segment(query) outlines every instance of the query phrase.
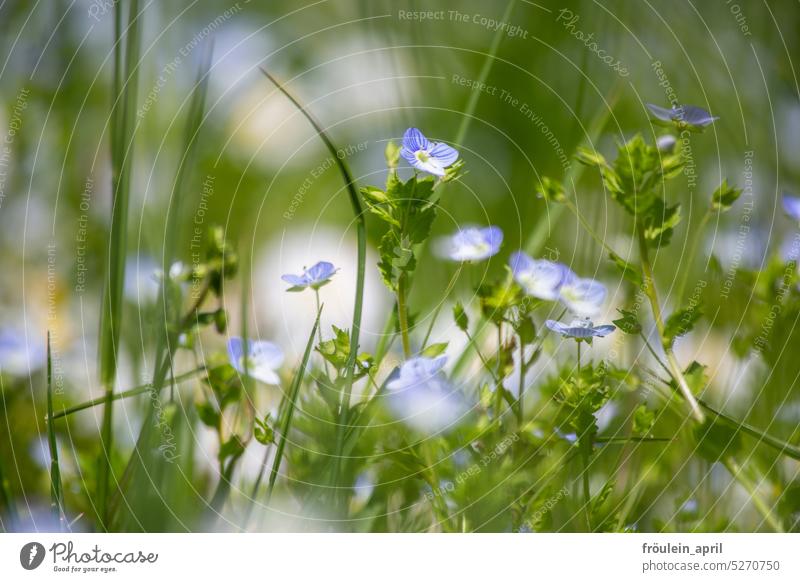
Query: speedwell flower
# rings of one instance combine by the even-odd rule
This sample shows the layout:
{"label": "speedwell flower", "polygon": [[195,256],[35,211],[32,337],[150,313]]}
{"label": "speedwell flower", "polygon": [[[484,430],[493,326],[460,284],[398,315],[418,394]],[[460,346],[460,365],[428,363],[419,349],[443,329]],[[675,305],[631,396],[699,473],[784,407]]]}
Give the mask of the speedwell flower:
{"label": "speedwell flower", "polygon": [[309,288],[316,290],[330,282],[333,275],[338,271],[332,263],[322,261],[305,270],[301,275],[284,274],[281,279],[293,286],[286,290],[292,292],[299,292]]}
{"label": "speedwell flower", "polygon": [[485,228],[469,227],[461,229],[451,236],[441,240],[440,247],[441,253],[446,257],[455,261],[478,261],[486,259],[496,254],[499,250],[503,240],[503,232],[499,227],[491,226]]}
{"label": "speedwell flower", "polygon": [[466,411],[467,407],[462,397],[450,383],[443,370],[447,357],[441,356],[436,358],[415,357],[402,364],[395,378],[387,382],[389,406],[396,416],[416,429],[426,433],[439,432],[453,426]]}
{"label": "speedwell flower", "polygon": [[607,293],[606,287],[594,279],[582,278],[572,275],[565,280],[558,290],[559,299],[576,315],[580,317],[589,317],[595,315],[600,312]]}
{"label": "speedwell flower", "polygon": [[245,374],[245,358],[248,375],[266,384],[276,385],[281,382],[276,372],[284,361],[284,354],[280,347],[271,342],[258,340],[248,340],[246,352],[244,342],[241,337],[231,337],[228,342],[228,353],[231,365],[241,374]]}
{"label": "speedwell flower", "polygon": [[559,289],[566,280],[574,276],[568,267],[560,263],[552,262],[544,259],[540,260],[535,260],[523,252],[519,251],[512,254],[509,260],[509,264],[514,278],[527,294],[543,300],[555,300],[559,298]]}
{"label": "speedwell flower", "polygon": [[800,198],[783,193],[782,198],[782,203],[784,210],[789,217],[800,222]]}
{"label": "speedwell flower", "polygon": [[660,121],[699,128],[704,128],[720,118],[712,115],[707,111],[699,107],[686,105],[681,105],[668,109],[657,106],[653,104],[647,104],[648,108],[654,117]]}
{"label": "speedwell flower", "polygon": [[404,134],[402,147],[400,152],[410,165],[419,170],[427,172],[441,177],[445,175],[445,169],[455,163],[459,156],[458,151],[443,143],[429,141],[418,128],[408,128]]}
{"label": "speedwell flower", "polygon": [[614,331],[617,327],[609,324],[596,326],[587,318],[574,320],[569,324],[565,324],[561,322],[553,320],[548,320],[544,323],[549,329],[565,337],[581,340],[582,339],[588,339],[596,337],[604,337]]}

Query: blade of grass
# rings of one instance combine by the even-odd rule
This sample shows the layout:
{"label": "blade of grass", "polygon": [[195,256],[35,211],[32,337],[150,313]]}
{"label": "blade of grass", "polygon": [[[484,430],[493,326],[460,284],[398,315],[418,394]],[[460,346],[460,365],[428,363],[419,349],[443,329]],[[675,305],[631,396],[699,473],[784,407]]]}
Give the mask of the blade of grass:
{"label": "blade of grass", "polygon": [[[104,403],[108,400],[107,396],[103,396],[63,409],[57,412],[48,411],[48,415],[46,420],[63,418],[77,412],[85,410]],[[146,393],[151,391],[152,386],[150,383],[138,386],[122,392],[113,392],[111,399],[113,401],[119,400]],[[214,368],[208,369],[204,366],[202,366],[175,376],[172,381],[173,384],[178,384],[193,377],[200,372],[208,371],[212,371]]]}
{"label": "blade of grass", "polygon": [[53,416],[52,360],[50,331],[48,329],[47,336],[47,404],[48,420],[47,424],[48,442],[51,460],[50,466],[51,488],[51,504],[54,515],[58,522],[62,532],[64,529],[65,521],[65,515],[63,507],[63,492],[57,444],[54,425],[50,420]]}
{"label": "blade of grass", "polygon": [[139,46],[140,42],[138,0],[130,0],[128,26],[126,33],[124,84],[120,75],[122,43],[122,1],[115,4],[115,63],[114,82],[115,100],[112,113],[112,183],[113,201],[107,275],[105,287],[100,334],[100,377],[107,396],[104,412],[101,433],[102,450],[97,485],[99,518],[102,525],[106,525],[111,468],[113,409],[112,398],[116,374],[117,354],[120,332],[125,263],[127,248],[127,228],[132,159],[133,155],[134,121],[138,75]]}
{"label": "blade of grass", "polygon": [[286,408],[281,422],[279,439],[268,482],[267,495],[265,505],[269,505],[274,489],[286,444],[299,393],[313,346],[317,329],[319,325],[321,313],[321,307],[318,313],[307,343],[301,364],[295,375],[290,389],[289,398],[286,404]]}
{"label": "blade of grass", "polygon": [[[359,340],[363,306],[364,285],[366,258],[366,221],[361,201],[349,168],[328,135],[306,107],[273,76],[262,68],[262,72],[276,87],[301,113],[310,123],[328,150],[339,169],[348,192],[356,223],[357,237],[357,268],[355,300],[350,345],[350,351],[346,366],[346,383],[340,402],[335,450],[338,456],[343,447],[345,432],[348,426],[348,416],[354,380],[354,374],[359,345]],[[340,462],[335,462],[332,477],[333,486],[338,486]]]}
{"label": "blade of grass", "polygon": [[[5,531],[11,531],[11,527],[18,522],[18,517],[16,509],[8,480],[5,474],[2,459],[0,457],[0,527]],[[2,410],[6,415],[8,414],[5,402],[5,389],[3,383],[3,374],[0,374],[0,398],[2,398]],[[3,522],[4,514],[8,515],[10,527]],[[10,427],[7,423],[6,430],[10,430]]]}

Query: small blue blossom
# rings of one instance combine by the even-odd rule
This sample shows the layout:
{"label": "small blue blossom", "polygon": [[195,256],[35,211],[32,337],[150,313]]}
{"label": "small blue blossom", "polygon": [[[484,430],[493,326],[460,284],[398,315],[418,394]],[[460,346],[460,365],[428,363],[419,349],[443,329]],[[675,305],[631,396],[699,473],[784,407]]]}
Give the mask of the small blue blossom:
{"label": "small blue blossom", "polygon": [[445,169],[455,163],[459,156],[458,151],[443,143],[429,141],[417,128],[409,128],[404,134],[402,147],[400,152],[410,165],[419,170],[441,177],[445,176]]}
{"label": "small blue blossom", "polygon": [[589,319],[576,319],[569,324],[565,324],[561,322],[553,320],[548,320],[544,323],[549,329],[565,337],[581,340],[597,337],[604,337],[614,331],[617,328],[611,324],[595,326]]}
{"label": "small blue blossom", "polygon": [[598,314],[602,308],[603,303],[606,297],[607,291],[605,286],[594,279],[582,278],[573,275],[566,280],[559,288],[558,292],[560,301],[575,314],[580,317],[590,317]]}
{"label": "small blue blossom", "polygon": [[699,107],[686,105],[677,106],[671,109],[664,108],[651,104],[646,105],[654,117],[659,120],[665,122],[691,126],[697,128],[704,128],[720,118],[712,115],[707,111]]}
{"label": "small blue blossom", "polygon": [[441,253],[446,257],[455,261],[477,261],[484,260],[498,253],[503,240],[503,232],[499,227],[491,226],[485,228],[469,227],[461,229],[453,235],[441,240]]}
{"label": "small blue blossom", "polygon": [[0,328],[0,371],[15,376],[24,376],[46,364],[46,348],[44,342],[27,342],[24,330],[11,327]]}
{"label": "small blue blossom", "polygon": [[228,342],[228,353],[231,365],[241,374],[245,374],[245,358],[247,358],[247,374],[252,377],[266,384],[276,385],[281,383],[277,372],[284,360],[284,354],[280,347],[270,341],[250,340],[247,344],[247,351],[245,355],[244,342],[241,337],[231,337]]}
{"label": "small blue blossom", "polygon": [[782,196],[782,203],[784,210],[789,217],[796,221],[800,222],[800,198],[788,194],[784,192]]}
{"label": "small blue blossom", "polygon": [[300,275],[286,274],[282,275],[281,279],[293,286],[286,290],[292,292],[299,292],[309,288],[316,290],[330,282],[331,277],[339,270],[330,262],[321,261],[306,270]]}
{"label": "small blue blossom", "polygon": [[405,362],[386,385],[389,391],[388,403],[395,416],[421,432],[432,433],[444,431],[456,424],[468,409],[462,397],[449,382],[443,369],[447,359],[446,355],[435,358],[415,357]]}
{"label": "small blue blossom", "polygon": [[559,289],[566,280],[574,276],[569,268],[563,264],[544,260],[535,260],[523,252],[519,251],[512,254],[509,260],[509,264],[514,278],[527,294],[545,300],[555,300],[559,298]]}

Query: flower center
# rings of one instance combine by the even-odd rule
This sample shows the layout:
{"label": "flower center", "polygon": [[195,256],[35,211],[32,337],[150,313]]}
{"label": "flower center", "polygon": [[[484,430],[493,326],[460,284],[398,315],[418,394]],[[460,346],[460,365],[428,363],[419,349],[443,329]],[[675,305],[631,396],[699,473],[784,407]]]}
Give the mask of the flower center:
{"label": "flower center", "polygon": [[418,150],[415,154],[416,158],[422,163],[426,163],[430,160],[430,156],[426,151],[422,150]]}

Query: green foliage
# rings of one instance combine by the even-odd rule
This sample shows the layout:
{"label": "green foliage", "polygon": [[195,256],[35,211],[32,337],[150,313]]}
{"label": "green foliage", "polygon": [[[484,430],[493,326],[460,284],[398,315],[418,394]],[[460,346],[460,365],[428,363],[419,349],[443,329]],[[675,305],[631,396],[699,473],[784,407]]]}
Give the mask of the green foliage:
{"label": "green foliage", "polygon": [[256,441],[263,445],[271,444],[275,442],[275,432],[273,426],[274,422],[269,414],[266,414],[263,419],[256,417],[254,420],[253,435]]}
{"label": "green foliage", "polygon": [[454,305],[453,310],[453,314],[454,320],[457,326],[461,331],[466,332],[468,331],[469,323],[469,319],[463,306],[460,301]]}
{"label": "green foliage", "polygon": [[636,408],[634,412],[632,429],[634,434],[640,436],[644,436],[648,434],[652,428],[655,422],[655,411],[650,410],[646,404],[641,404]]}
{"label": "green foliage", "polygon": [[627,142],[619,145],[614,163],[610,164],[602,154],[583,148],[579,149],[577,156],[579,162],[599,170],[605,187],[615,201],[642,225],[645,238],[651,246],[658,247],[669,243],[674,228],[680,221],[680,206],[676,204],[671,206],[667,205],[662,197],[663,183],[678,175],[682,171],[684,164],[680,151],[673,153],[660,152],[656,146],[647,144],[639,133]]}
{"label": "green foliage", "polygon": [[742,192],[742,190],[728,185],[727,180],[723,180],[719,187],[714,192],[712,196],[712,201],[711,208],[716,211],[725,212],[729,210],[738,199]]}
{"label": "green foliage", "polygon": [[612,321],[616,326],[626,334],[637,335],[642,332],[642,327],[636,315],[633,311],[622,309],[618,309],[622,317]]}
{"label": "green foliage", "polygon": [[703,315],[701,308],[697,305],[691,305],[691,306],[677,310],[670,315],[665,322],[663,334],[662,333],[664,344],[669,347],[673,345],[675,339],[684,335],[692,330],[697,322]]}
{"label": "green foliage", "polygon": [[513,313],[512,309],[520,304],[523,297],[521,289],[511,280],[506,279],[502,280],[483,284],[478,288],[477,293],[482,313],[484,317],[498,324],[506,322],[512,322]]}
{"label": "green foliage", "polygon": [[536,194],[542,198],[549,202],[561,203],[567,200],[566,199],[563,184],[559,181],[543,176],[536,188]]}
{"label": "green foliage", "polygon": [[625,279],[632,283],[638,288],[642,287],[644,279],[640,269],[631,263],[627,262],[614,252],[610,252],[609,257]]}
{"label": "green foliage", "polygon": [[726,423],[716,418],[707,418],[705,423],[696,425],[693,430],[696,443],[696,452],[703,458],[710,462],[715,462],[723,460],[728,457],[734,456],[741,450],[741,443],[740,432]]}
{"label": "green foliage", "polygon": [[384,191],[370,185],[360,190],[369,211],[378,217],[387,225],[388,229],[382,238],[379,247],[380,258],[379,267],[384,282],[389,289],[397,291],[400,277],[412,273],[416,267],[415,246],[423,242],[429,237],[432,224],[436,216],[436,205],[431,201],[435,182],[430,178],[422,178],[416,175],[403,183],[394,171],[390,171]]}
{"label": "green foliage", "polygon": [[[350,356],[350,335],[348,331],[332,326],[334,336],[332,339],[320,342],[315,349],[326,360],[334,366],[337,371],[341,374],[346,367]],[[361,378],[369,372],[373,364],[372,356],[366,353],[362,353],[357,356],[354,372],[356,379]]]}

